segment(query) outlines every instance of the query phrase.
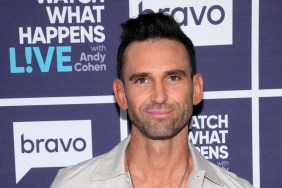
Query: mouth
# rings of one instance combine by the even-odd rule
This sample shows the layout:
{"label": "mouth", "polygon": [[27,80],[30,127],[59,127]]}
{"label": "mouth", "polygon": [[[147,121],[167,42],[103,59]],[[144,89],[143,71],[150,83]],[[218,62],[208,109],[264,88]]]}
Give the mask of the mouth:
{"label": "mouth", "polygon": [[173,113],[174,110],[172,109],[149,109],[151,110],[147,110],[146,113],[150,116],[156,118],[165,118],[169,116]]}

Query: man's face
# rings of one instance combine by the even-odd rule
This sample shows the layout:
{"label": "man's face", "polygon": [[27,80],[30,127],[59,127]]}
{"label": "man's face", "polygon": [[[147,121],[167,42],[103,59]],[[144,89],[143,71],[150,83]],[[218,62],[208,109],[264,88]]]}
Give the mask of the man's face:
{"label": "man's face", "polygon": [[163,39],[156,39],[139,42],[134,42],[130,44],[125,53],[124,80],[123,90],[124,94],[125,108],[128,108],[128,114],[134,128],[136,128],[147,137],[154,140],[162,140],[171,138],[174,136],[186,126],[192,114],[193,104],[193,81],[191,77],[191,70],[189,64],[189,59],[184,47],[181,43],[173,40]]}

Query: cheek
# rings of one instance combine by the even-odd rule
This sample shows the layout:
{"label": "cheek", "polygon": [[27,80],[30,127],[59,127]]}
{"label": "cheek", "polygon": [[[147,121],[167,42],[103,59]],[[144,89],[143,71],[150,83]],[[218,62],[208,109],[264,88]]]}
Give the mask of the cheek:
{"label": "cheek", "polygon": [[191,102],[193,97],[193,92],[191,91],[192,89],[185,87],[186,88],[181,88],[173,89],[169,94],[169,98],[170,98],[175,101],[180,103],[187,102],[187,101]]}
{"label": "cheek", "polygon": [[150,91],[149,90],[145,88],[131,87],[126,90],[126,95],[127,99],[134,103],[139,103],[148,99],[150,95]]}
{"label": "cheek", "polygon": [[126,97],[129,108],[134,108],[132,109],[136,110],[136,108],[140,108],[140,106],[144,103],[145,99],[145,95],[139,92],[137,92],[133,90],[130,90],[132,91],[126,93]]}

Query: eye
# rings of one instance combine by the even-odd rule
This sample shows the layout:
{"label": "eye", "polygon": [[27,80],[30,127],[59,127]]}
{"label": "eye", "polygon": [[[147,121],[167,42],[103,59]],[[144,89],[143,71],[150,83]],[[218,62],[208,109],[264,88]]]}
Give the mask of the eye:
{"label": "eye", "polygon": [[181,77],[180,77],[176,75],[172,75],[168,77],[168,81],[174,82],[175,81],[181,80]]}
{"label": "eye", "polygon": [[136,78],[135,84],[142,86],[148,85],[149,84],[149,80],[146,78],[138,78],[137,80]]}

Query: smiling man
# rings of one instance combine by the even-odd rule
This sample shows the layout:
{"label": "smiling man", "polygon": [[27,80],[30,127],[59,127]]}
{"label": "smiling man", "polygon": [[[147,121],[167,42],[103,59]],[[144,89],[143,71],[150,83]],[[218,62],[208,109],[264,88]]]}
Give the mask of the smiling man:
{"label": "smiling man", "polygon": [[172,17],[159,13],[141,15],[135,19],[130,19],[122,25],[123,31],[118,52],[118,69],[119,79],[113,81],[113,89],[119,107],[127,111],[132,124],[131,135],[115,147],[112,151],[80,164],[61,170],[57,176],[51,187],[56,188],[78,188],[85,187],[110,188],[115,187],[152,188],[157,187],[166,188],[223,188],[247,188],[252,187],[247,181],[230,172],[226,171],[206,160],[188,140],[188,125],[191,118],[194,106],[201,102],[203,91],[203,81],[201,75],[195,72],[195,54],[193,45],[189,38],[183,33],[177,23]]}

